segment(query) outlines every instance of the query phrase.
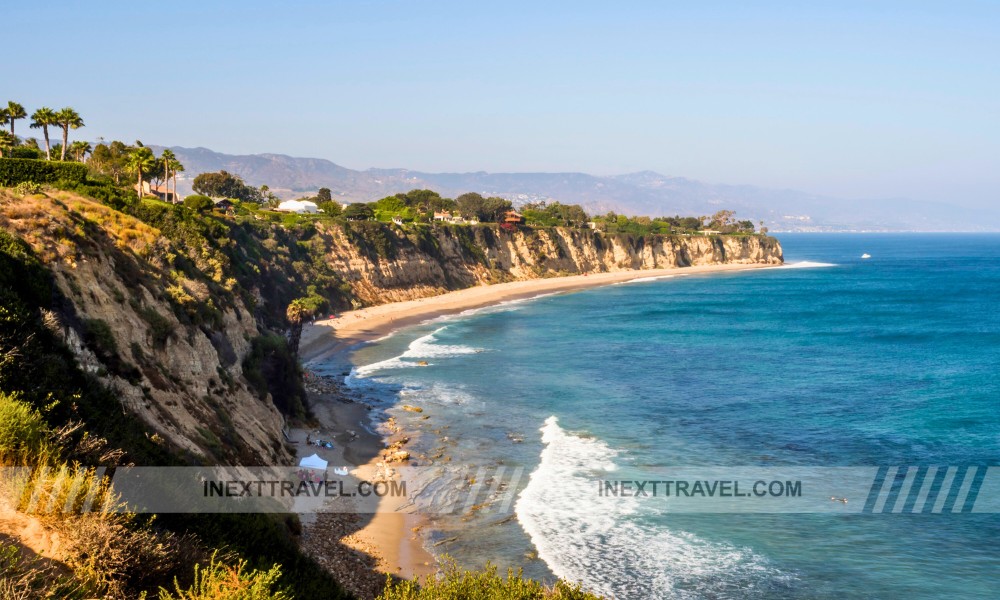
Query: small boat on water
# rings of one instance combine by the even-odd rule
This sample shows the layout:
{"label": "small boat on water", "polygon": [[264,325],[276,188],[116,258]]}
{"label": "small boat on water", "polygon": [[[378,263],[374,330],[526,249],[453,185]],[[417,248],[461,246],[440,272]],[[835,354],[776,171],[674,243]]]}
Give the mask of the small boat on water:
{"label": "small boat on water", "polygon": [[871,258],[871,255],[867,253],[863,253],[861,257],[863,259],[867,259]]}

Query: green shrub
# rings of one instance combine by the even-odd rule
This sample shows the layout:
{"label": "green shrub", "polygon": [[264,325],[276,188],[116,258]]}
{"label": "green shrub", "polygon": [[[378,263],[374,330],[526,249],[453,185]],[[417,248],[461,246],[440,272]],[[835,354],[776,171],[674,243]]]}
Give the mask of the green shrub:
{"label": "green shrub", "polygon": [[206,567],[195,566],[194,581],[190,587],[185,589],[175,581],[174,587],[176,595],[169,590],[160,587],[159,600],[290,600],[291,596],[277,586],[281,575],[281,568],[275,565],[266,571],[252,569],[248,570],[246,561],[240,561],[233,567],[217,561],[214,555]]}
{"label": "green shrub", "polygon": [[0,158],[0,185],[10,187],[26,181],[38,183],[53,183],[62,180],[81,182],[85,180],[87,175],[87,167],[80,163],[49,161],[21,158]]}
{"label": "green shrub", "polygon": [[339,203],[331,201],[327,201],[318,203],[318,207],[326,216],[333,217],[339,216],[343,212],[343,208]]}
{"label": "green shrub", "polygon": [[41,192],[41,186],[34,182],[28,181],[24,181],[14,186],[14,193],[20,196],[32,195]]}
{"label": "green shrub", "polygon": [[583,591],[579,585],[573,586],[560,580],[550,589],[535,581],[523,578],[521,571],[508,570],[506,578],[499,576],[496,567],[488,564],[483,571],[471,571],[460,569],[453,560],[445,560],[440,576],[427,575],[422,584],[405,580],[395,581],[387,576],[387,584],[379,600],[489,600],[500,598],[507,600],[599,600],[599,597]]}
{"label": "green shrub", "polygon": [[19,465],[31,464],[40,456],[47,456],[52,453],[49,446],[48,429],[41,413],[14,395],[0,392],[0,464],[9,465]]}
{"label": "green shrub", "polygon": [[91,179],[82,182],[73,180],[60,179],[54,183],[55,187],[92,198],[116,210],[122,210],[136,202],[134,190],[122,188],[114,185],[111,181],[99,178],[95,180]]}
{"label": "green shrub", "polygon": [[202,195],[194,194],[184,198],[183,205],[188,208],[200,212],[205,212],[212,209],[214,206],[214,201],[209,197]]}
{"label": "green shrub", "polygon": [[167,341],[173,336],[174,330],[173,322],[160,314],[154,309],[150,307],[144,307],[138,311],[139,315],[145,320],[150,327],[150,333],[154,347],[159,348],[164,347]]}
{"label": "green shrub", "polygon": [[116,356],[118,351],[115,339],[108,323],[100,319],[88,319],[84,321],[84,340],[91,349],[103,362],[107,362],[111,360]]}
{"label": "green shrub", "polygon": [[107,322],[100,319],[88,319],[83,322],[83,340],[110,372],[136,384],[141,379],[141,374],[135,366],[121,359],[115,338]]}
{"label": "green shrub", "polygon": [[44,159],[44,154],[39,148],[23,147],[11,148],[7,153],[9,158],[32,159]]}

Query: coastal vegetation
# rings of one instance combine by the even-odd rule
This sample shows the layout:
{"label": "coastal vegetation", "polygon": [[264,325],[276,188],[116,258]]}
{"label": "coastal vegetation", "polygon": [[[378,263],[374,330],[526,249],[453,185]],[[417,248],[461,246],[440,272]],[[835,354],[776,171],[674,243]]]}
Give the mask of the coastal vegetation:
{"label": "coastal vegetation", "polygon": [[547,587],[535,581],[523,577],[522,571],[509,569],[505,577],[498,574],[496,566],[488,564],[482,571],[472,571],[461,569],[452,559],[445,559],[438,576],[428,576],[421,582],[387,579],[386,588],[378,600],[490,600],[501,598],[508,600],[599,600],[598,596],[586,592],[578,585],[572,585],[560,580],[551,587]]}
{"label": "coastal vegetation", "polygon": [[[168,149],[159,156],[141,142],[69,143],[69,133],[84,122],[69,111],[34,110],[31,124],[45,135],[45,151],[13,134],[16,121],[27,117],[10,104],[2,122],[10,125],[0,166],[0,466],[27,466],[34,484],[53,500],[36,505],[66,507],[58,512],[33,510],[21,496],[0,495],[8,510],[29,525],[43,525],[66,542],[59,550],[0,544],[0,591],[31,590],[29,596],[203,598],[228,597],[346,598],[346,594],[330,574],[299,550],[301,524],[291,515],[158,515],[150,517],[84,511],[71,490],[98,487],[105,505],[117,500],[94,469],[131,465],[282,464],[291,454],[280,433],[282,424],[313,422],[297,352],[303,325],[320,314],[497,281],[643,266],[646,259],[681,265],[738,252],[781,252],[763,237],[752,246],[702,238],[694,245],[674,236],[711,230],[748,236],[754,229],[722,212],[714,218],[632,218],[616,215],[590,216],[579,206],[548,202],[514,208],[509,200],[469,193],[450,200],[431,190],[416,190],[343,207],[325,187],[310,197],[323,211],[315,214],[282,214],[268,186],[256,188],[225,171],[195,176],[196,193],[177,203],[176,178],[184,167]],[[510,572],[505,579],[493,569],[472,573],[447,565],[439,578],[418,583],[389,581],[384,598],[592,598],[577,588],[559,582],[551,589]],[[49,127],[61,130],[62,144],[50,145]],[[186,366],[195,361],[206,366],[198,375]],[[254,439],[247,430],[267,432],[270,438]]]}
{"label": "coastal vegetation", "polygon": [[[454,199],[446,198],[431,190],[415,189],[405,193],[399,193],[366,203],[355,202],[342,206],[332,202],[329,188],[322,188],[316,196],[300,198],[314,201],[327,217],[343,216],[352,221],[374,221],[407,225],[432,224],[436,221],[464,225],[505,223],[509,213],[515,209],[512,201],[499,197],[486,197],[474,192],[465,193]],[[666,217],[628,216],[610,212],[603,215],[589,215],[580,205],[541,201],[523,204],[516,211],[522,219],[520,224],[526,227],[537,228],[567,227],[572,228],[589,228],[612,234],[624,234],[636,236],[686,234],[714,234],[743,235],[756,233],[756,228],[751,220],[736,220],[734,211],[721,210],[711,216]]]}

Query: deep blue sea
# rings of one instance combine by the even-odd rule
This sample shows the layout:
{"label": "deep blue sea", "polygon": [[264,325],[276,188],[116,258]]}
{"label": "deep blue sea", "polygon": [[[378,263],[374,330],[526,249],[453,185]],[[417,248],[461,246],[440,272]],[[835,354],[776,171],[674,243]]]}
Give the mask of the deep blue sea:
{"label": "deep blue sea", "polygon": [[[1000,596],[1000,515],[946,514],[823,515],[819,514],[672,514],[665,504],[620,502],[594,511],[594,478],[619,471],[682,465],[764,466],[1000,465],[1000,235],[900,234],[781,234],[787,267],[734,273],[649,280],[516,302],[426,323],[356,350],[349,386],[379,399],[408,429],[419,433],[412,448],[458,481],[464,468],[501,465],[522,470],[509,508],[435,519],[427,541],[433,552],[461,557],[462,564],[524,567],[525,574],[549,580],[558,575],[615,598],[987,598]],[[400,404],[421,406],[423,414],[398,410]]]}

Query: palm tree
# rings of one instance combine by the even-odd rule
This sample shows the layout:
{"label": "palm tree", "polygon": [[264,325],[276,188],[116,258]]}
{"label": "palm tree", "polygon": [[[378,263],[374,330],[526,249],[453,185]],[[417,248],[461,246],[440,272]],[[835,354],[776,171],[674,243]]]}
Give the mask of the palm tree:
{"label": "palm tree", "polygon": [[176,188],[177,172],[184,172],[184,167],[182,163],[175,159],[169,161],[168,167],[172,174],[173,184],[173,196],[174,202],[178,202],[178,198]]}
{"label": "palm tree", "polygon": [[77,129],[84,126],[83,120],[75,110],[69,107],[60,110],[56,115],[57,124],[63,129],[61,160],[65,160],[68,143],[68,133],[70,128]]}
{"label": "palm tree", "polygon": [[10,132],[13,136],[15,133],[15,121],[17,120],[26,118],[27,114],[23,106],[20,104],[13,101],[9,101],[6,111],[6,118],[9,122],[10,126]]}
{"label": "palm tree", "polygon": [[[176,155],[168,148],[163,150],[160,160],[161,160],[164,170],[164,187],[168,186],[170,178],[170,166],[172,161],[176,161]],[[164,200],[166,197],[166,192],[164,195]]]}
{"label": "palm tree", "polygon": [[143,191],[144,173],[149,172],[154,166],[156,161],[152,151],[148,148],[140,146],[131,150],[126,157],[125,165],[127,170],[137,174],[138,184],[137,195],[140,200],[143,195]]}
{"label": "palm tree", "polygon": [[70,146],[70,154],[79,162],[84,162],[85,155],[92,152],[92,148],[89,142],[83,141],[75,141]]}
{"label": "palm tree", "polygon": [[31,128],[42,128],[46,149],[46,159],[51,161],[51,149],[48,126],[57,124],[56,112],[47,107],[43,107],[36,110],[31,117],[32,119]]}
{"label": "palm tree", "polygon": [[12,146],[16,143],[16,137],[12,134],[4,130],[0,130],[0,158],[4,157],[4,150]]}
{"label": "palm tree", "polygon": [[288,306],[286,310],[286,316],[291,326],[289,337],[289,348],[293,358],[297,358],[301,336],[302,326],[304,322],[312,317],[315,310],[300,298],[292,301]]}

